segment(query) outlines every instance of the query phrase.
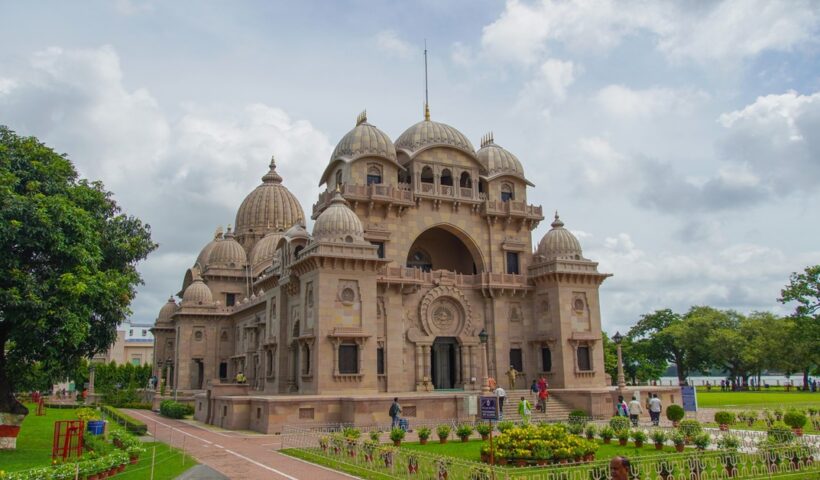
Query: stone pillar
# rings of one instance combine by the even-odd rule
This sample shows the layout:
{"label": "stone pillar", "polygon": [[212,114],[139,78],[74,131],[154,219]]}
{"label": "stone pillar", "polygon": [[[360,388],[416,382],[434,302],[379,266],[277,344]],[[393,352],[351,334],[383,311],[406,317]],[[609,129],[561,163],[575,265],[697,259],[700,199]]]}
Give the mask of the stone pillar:
{"label": "stone pillar", "polygon": [[422,391],[423,373],[423,360],[423,350],[422,345],[416,344],[416,391]]}
{"label": "stone pillar", "polygon": [[473,345],[468,346],[469,352],[468,356],[469,358],[469,373],[470,379],[479,377],[476,370],[475,350]]}
{"label": "stone pillar", "polygon": [[88,393],[89,395],[93,395],[95,390],[94,388],[95,382],[95,367],[92,365],[89,369],[89,382]]}
{"label": "stone pillar", "polygon": [[423,348],[424,375],[427,380],[428,389],[432,391],[432,378],[431,363],[430,359],[431,355],[431,345],[424,345]]}

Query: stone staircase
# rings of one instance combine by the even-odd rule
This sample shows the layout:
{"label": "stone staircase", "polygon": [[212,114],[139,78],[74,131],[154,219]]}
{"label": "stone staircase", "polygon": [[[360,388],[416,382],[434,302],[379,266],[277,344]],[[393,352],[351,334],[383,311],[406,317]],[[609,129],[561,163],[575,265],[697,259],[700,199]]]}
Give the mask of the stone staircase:
{"label": "stone staircase", "polygon": [[508,420],[516,422],[520,421],[521,417],[518,413],[518,404],[522,396],[526,398],[533,406],[533,412],[530,419],[532,422],[545,421],[553,421],[566,420],[573,408],[551,394],[547,403],[547,410],[546,414],[535,409],[534,395],[528,390],[515,390],[513,391],[507,391],[507,398],[504,405],[503,420]]}

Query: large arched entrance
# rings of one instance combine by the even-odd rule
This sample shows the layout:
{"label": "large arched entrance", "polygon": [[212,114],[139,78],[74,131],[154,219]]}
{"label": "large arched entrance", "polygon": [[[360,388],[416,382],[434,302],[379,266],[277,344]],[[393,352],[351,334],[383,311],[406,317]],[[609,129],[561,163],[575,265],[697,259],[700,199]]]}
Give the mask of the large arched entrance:
{"label": "large arched entrance", "polygon": [[445,270],[468,275],[476,274],[484,271],[484,263],[479,249],[466,233],[451,225],[441,224],[428,229],[423,232],[415,239],[408,252],[406,266],[410,268],[419,268],[424,271]]}
{"label": "large arched entrance", "polygon": [[433,387],[437,390],[444,389],[452,389],[456,388],[457,382],[457,355],[458,343],[456,337],[437,337],[434,342],[431,349],[431,370]]}

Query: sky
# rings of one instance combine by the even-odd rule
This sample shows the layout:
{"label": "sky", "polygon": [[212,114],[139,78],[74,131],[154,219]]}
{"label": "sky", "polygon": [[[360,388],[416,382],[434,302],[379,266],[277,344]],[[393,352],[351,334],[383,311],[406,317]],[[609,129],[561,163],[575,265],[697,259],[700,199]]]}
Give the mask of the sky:
{"label": "sky", "polygon": [[[789,313],[776,299],[791,273],[820,262],[820,2],[736,0],[707,2],[549,0],[388,2],[384,1],[284,2],[149,1],[17,2],[0,0],[0,123],[23,135],[34,135],[59,152],[67,154],[84,177],[102,180],[126,212],[149,223],[159,248],[139,268],[145,281],[132,305],[134,321],[152,322],[163,303],[180,289],[184,273],[218,226],[232,225],[239,203],[260,181],[273,154],[286,184],[308,213],[319,192],[317,182],[337,141],[355,125],[356,116],[366,108],[369,121],[394,138],[422,118],[424,91],[423,48],[428,44],[431,118],[457,127],[477,145],[486,131],[521,160],[534,187],[528,190],[528,201],[560,214],[567,227],[579,237],[586,257],[599,262],[599,270],[615,274],[600,287],[603,330],[625,332],[641,315],[665,307],[684,313],[692,305]],[[533,234],[534,247],[550,226],[548,216]]]}

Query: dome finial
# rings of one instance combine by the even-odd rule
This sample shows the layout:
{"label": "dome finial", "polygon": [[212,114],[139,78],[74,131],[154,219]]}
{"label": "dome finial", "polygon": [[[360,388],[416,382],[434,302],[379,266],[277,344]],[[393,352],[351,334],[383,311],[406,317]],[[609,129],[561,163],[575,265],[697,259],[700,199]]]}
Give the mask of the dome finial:
{"label": "dome finial", "polygon": [[223,229],[221,225],[217,227],[214,234],[214,240],[218,240],[222,238],[223,234]]}
{"label": "dome finial", "polygon": [[483,148],[494,143],[493,133],[494,132],[490,131],[483,136],[481,140],[481,148]]}
{"label": "dome finial", "polygon": [[362,124],[363,123],[367,122],[367,115],[366,110],[365,108],[357,117],[356,126],[358,126]]}
{"label": "dome finial", "polygon": [[554,228],[559,228],[564,226],[564,223],[560,220],[559,215],[557,209],[554,216],[554,220],[551,225]]}
{"label": "dome finial", "polygon": [[265,183],[282,183],[282,178],[276,171],[276,167],[275,158],[272,154],[269,166],[269,172],[262,177],[262,181]]}
{"label": "dome finial", "polygon": [[424,117],[425,121],[430,121],[430,113],[429,104],[425,103],[424,110]]}

